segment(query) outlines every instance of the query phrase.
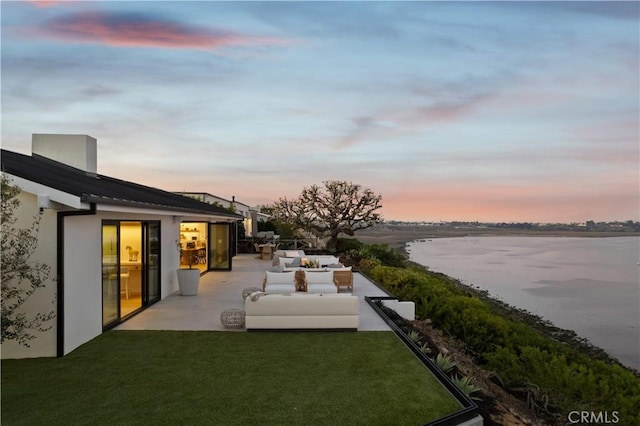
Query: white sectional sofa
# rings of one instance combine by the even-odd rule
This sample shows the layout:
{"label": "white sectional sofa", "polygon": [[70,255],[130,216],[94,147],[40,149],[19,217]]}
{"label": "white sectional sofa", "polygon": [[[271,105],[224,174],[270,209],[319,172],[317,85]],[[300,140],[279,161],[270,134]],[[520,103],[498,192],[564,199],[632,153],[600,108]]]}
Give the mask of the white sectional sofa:
{"label": "white sectional sofa", "polygon": [[359,324],[359,302],[357,297],[350,294],[306,294],[302,293],[282,294],[269,294],[255,293],[245,299],[245,324],[247,330],[292,329],[339,329],[355,331]]}

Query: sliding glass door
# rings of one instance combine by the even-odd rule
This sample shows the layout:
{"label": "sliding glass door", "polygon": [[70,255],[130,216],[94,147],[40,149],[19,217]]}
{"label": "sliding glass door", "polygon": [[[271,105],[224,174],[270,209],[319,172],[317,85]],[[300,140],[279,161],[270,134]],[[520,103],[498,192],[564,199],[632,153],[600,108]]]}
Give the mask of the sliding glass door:
{"label": "sliding glass door", "polygon": [[119,307],[120,307],[118,298],[119,290],[118,286],[119,266],[117,261],[119,252],[118,248],[119,230],[118,226],[114,224],[103,224],[102,229],[102,287],[103,309],[103,325],[117,321],[120,315]]}
{"label": "sliding glass door", "polygon": [[102,228],[102,264],[103,312],[103,327],[108,328],[160,299],[160,222],[126,221],[104,221]]}
{"label": "sliding glass door", "polygon": [[146,251],[146,257],[148,290],[146,300],[149,305],[161,299],[160,298],[160,242],[160,222],[147,222],[145,228],[145,238],[147,250]]}
{"label": "sliding glass door", "polygon": [[119,223],[120,229],[120,235],[119,240],[120,252],[119,261],[120,271],[119,275],[120,281],[120,318],[125,317],[140,309],[143,305],[143,293],[145,273],[145,265],[142,254],[143,250],[143,230],[142,222],[134,221],[123,222]]}
{"label": "sliding glass door", "polygon": [[209,223],[209,269],[222,270],[230,270],[232,266],[231,261],[231,253],[230,249],[231,243],[231,229],[229,223]]}

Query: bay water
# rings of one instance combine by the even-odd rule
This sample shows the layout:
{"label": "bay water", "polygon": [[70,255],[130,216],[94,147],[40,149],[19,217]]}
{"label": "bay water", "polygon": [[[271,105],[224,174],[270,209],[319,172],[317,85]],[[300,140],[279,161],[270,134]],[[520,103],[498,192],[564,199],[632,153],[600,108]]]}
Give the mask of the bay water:
{"label": "bay water", "polygon": [[640,370],[640,237],[582,238],[542,237],[509,237],[476,236],[470,237],[422,239],[408,243],[406,248],[412,261],[457,279],[468,285],[485,290],[494,298],[537,315],[561,328],[572,330],[595,345],[601,348],[627,366]]}

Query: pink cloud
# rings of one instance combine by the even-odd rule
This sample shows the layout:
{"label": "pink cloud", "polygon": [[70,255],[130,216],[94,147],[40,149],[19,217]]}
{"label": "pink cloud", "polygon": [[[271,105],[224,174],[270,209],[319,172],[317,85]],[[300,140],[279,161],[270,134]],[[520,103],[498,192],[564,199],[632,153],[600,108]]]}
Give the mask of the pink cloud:
{"label": "pink cloud", "polygon": [[68,3],[72,0],[23,0],[26,2],[34,5],[39,8],[57,6],[66,3]]}
{"label": "pink cloud", "polygon": [[414,130],[459,121],[472,114],[477,107],[493,96],[480,94],[461,98],[455,101],[430,103],[429,105],[396,109],[388,109],[380,111],[371,116],[354,117],[351,121],[354,127],[333,145],[338,149],[343,149],[362,142],[390,137],[396,137],[402,134],[413,132]]}
{"label": "pink cloud", "polygon": [[90,12],[76,14],[52,20],[47,23],[43,29],[36,30],[37,33],[62,40],[80,43],[97,43],[111,46],[167,48],[184,49],[217,49],[230,46],[241,46],[282,45],[290,43],[289,40],[273,37],[262,37],[221,30],[213,30],[185,25],[178,23],[140,14],[120,13],[104,13]]}

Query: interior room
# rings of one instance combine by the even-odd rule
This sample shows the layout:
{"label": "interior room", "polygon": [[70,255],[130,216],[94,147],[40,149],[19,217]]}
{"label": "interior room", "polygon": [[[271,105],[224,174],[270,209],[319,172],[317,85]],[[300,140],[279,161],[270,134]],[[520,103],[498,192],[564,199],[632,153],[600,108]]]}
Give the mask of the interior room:
{"label": "interior room", "polygon": [[121,318],[142,307],[142,226],[141,222],[121,222],[120,227],[120,290]]}
{"label": "interior room", "polygon": [[186,222],[180,225],[181,267],[185,268],[190,267],[197,268],[203,271],[207,271],[207,235],[208,223]]}

